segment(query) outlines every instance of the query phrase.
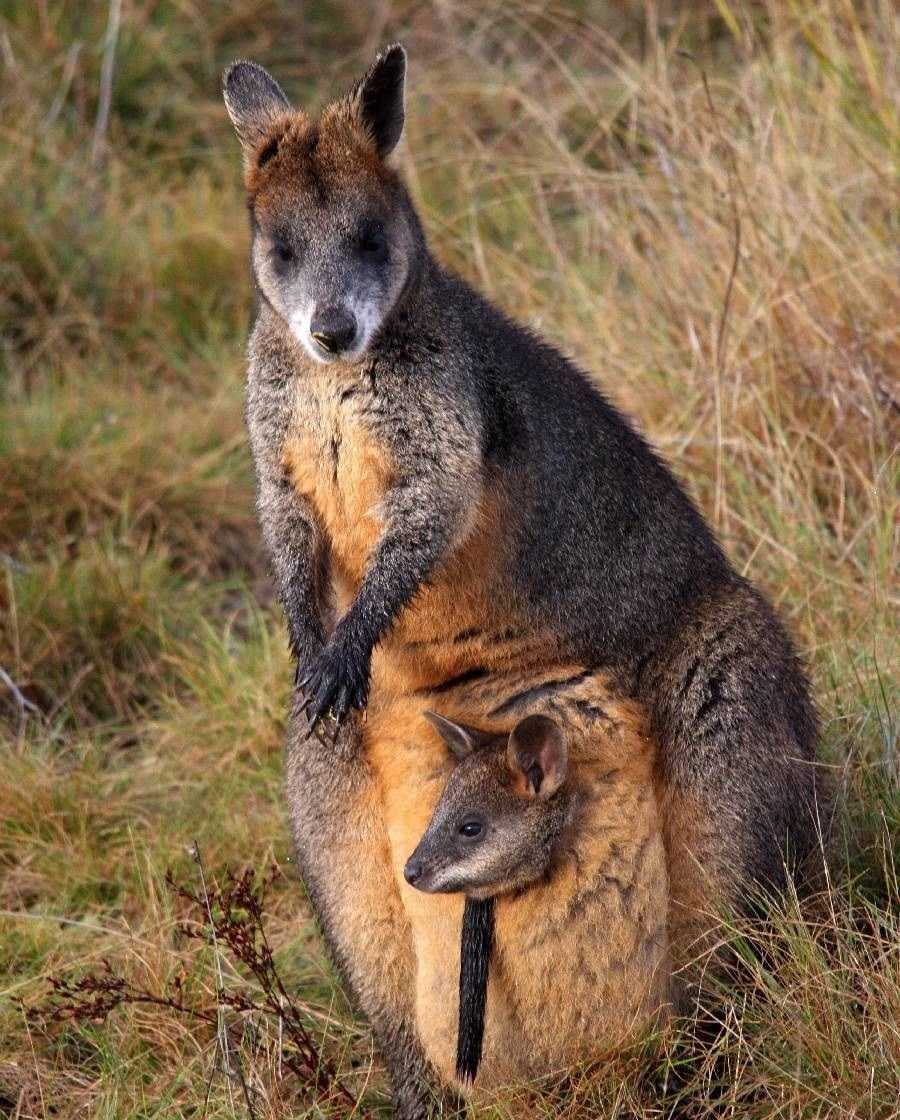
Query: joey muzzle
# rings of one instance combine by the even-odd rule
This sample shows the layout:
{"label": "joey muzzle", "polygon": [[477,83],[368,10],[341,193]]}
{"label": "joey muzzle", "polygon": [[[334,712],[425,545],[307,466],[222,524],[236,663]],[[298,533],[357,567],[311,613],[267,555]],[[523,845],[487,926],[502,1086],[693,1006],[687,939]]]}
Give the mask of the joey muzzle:
{"label": "joey muzzle", "polygon": [[406,862],[403,873],[406,881],[409,885],[425,893],[435,893],[435,884],[443,861],[430,858],[428,853],[421,853],[421,844],[412,854]]}
{"label": "joey muzzle", "polygon": [[335,356],[349,349],[353,344],[357,334],[357,323],[355,317],[348,309],[334,305],[315,308],[310,323],[310,336],[327,355]]}
{"label": "joey muzzle", "polygon": [[424,867],[422,863],[411,856],[404,868],[404,877],[411,886],[415,886],[423,876],[424,872]]}

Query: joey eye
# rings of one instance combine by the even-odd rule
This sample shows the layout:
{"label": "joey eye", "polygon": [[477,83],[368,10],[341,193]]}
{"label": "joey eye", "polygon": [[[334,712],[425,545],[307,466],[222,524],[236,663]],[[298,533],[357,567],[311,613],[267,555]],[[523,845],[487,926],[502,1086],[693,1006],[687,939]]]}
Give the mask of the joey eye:
{"label": "joey eye", "polygon": [[481,822],[476,820],[467,820],[458,829],[460,835],[468,839],[473,839],[481,835],[483,831],[483,826]]}
{"label": "joey eye", "polygon": [[292,247],[285,242],[279,241],[274,244],[273,252],[277,261],[283,264],[288,264],[292,262],[296,259],[296,255]]}

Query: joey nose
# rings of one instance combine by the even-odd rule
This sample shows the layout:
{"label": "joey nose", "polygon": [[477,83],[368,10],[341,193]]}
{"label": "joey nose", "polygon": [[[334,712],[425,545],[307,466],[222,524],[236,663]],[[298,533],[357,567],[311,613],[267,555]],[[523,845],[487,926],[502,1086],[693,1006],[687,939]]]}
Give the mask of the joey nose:
{"label": "joey nose", "polygon": [[338,306],[317,307],[313,314],[310,325],[310,334],[319,347],[328,354],[335,355],[349,348],[356,337],[357,327],[355,318],[349,310]]}
{"label": "joey nose", "polygon": [[409,884],[414,886],[422,877],[423,873],[423,865],[418,859],[410,858],[407,862],[404,868],[404,877]]}

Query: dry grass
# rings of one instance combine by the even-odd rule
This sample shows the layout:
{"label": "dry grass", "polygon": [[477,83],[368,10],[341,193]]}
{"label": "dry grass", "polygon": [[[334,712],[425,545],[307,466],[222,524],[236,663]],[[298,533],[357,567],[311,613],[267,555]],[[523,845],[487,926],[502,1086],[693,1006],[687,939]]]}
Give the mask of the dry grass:
{"label": "dry grass", "polygon": [[[241,412],[242,348],[251,308],[237,152],[217,93],[218,70],[237,54],[268,62],[292,92],[315,105],[354,74],[382,41],[402,36],[412,53],[408,171],[437,251],[504,306],[570,350],[640,422],[691,487],[740,566],[772,594],[807,654],[824,720],[824,752],[844,796],[830,886],[812,909],[787,901],[760,956],[726,923],[722,933],[745,947],[746,975],[729,994],[718,1037],[692,1041],[690,1023],[558,1088],[506,1098],[481,1116],[900,1117],[900,808],[896,692],[898,357],[897,26],[888,0],[779,2],[501,4],[327,3],[300,8],[272,0],[196,3],[125,0],[117,43],[107,141],[91,159],[109,5],[46,0],[0,8],[0,322],[0,669],[0,933],[0,1113],[21,1118],[246,1116],[239,1089],[215,1071],[216,1032],[155,1007],[122,1007],[105,1022],[38,1033],[14,1000],[39,1000],[49,975],[84,975],[105,960],[134,983],[161,993],[182,970],[197,1001],[215,1000],[215,956],[178,938],[179,905],[163,882],[166,867],[194,882],[189,846],[199,840],[211,876],[231,867],[283,868],[269,896],[266,924],[282,975],[298,991],[317,1042],[375,1114],[384,1107],[384,1087],[365,1028],[353,1020],[324,959],[291,867],[280,793],[280,741],[289,677],[283,630],[261,566]],[[241,1042],[258,1118],[327,1113],[298,1077],[279,1077],[277,1039],[262,1022]]]}

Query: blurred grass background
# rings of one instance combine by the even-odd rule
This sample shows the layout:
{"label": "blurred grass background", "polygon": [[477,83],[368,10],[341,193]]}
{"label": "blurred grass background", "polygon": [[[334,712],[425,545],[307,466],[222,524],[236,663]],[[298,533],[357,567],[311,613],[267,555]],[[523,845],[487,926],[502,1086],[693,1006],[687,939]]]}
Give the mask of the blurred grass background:
{"label": "blurred grass background", "polygon": [[[0,14],[0,1114],[15,1117],[244,1117],[241,1094],[215,1070],[215,1034],[154,1007],[125,1007],[109,1018],[37,1033],[20,1006],[40,999],[48,978],[110,966],[155,992],[186,971],[192,998],[214,1002],[214,959],[178,939],[179,906],[163,883],[165,868],[196,878],[188,847],[198,841],[209,874],[275,863],[284,873],[269,893],[267,925],[278,963],[327,1055],[337,1060],[370,1115],[384,1111],[384,1083],[365,1025],[354,1020],[326,964],[290,860],[280,786],[281,741],[290,674],[283,627],[261,557],[241,409],[244,342],[253,308],[238,152],[219,95],[219,72],[235,56],[266,63],[296,101],[313,108],[347,87],[383,43],[400,37],[411,51],[405,169],[437,252],[509,311],[547,335],[597,374],[686,480],[739,566],[771,594],[808,657],[841,806],[829,889],[811,912],[786,903],[764,960],[754,957],[713,1044],[691,1043],[690,1027],[569,1080],[564,1090],[517,1094],[479,1116],[900,1117],[900,808],[896,697],[898,356],[897,21],[890,0],[645,0],[576,0],[553,4],[326,0],[124,0],[112,50],[117,0],[1,0]],[[295,1078],[280,1076],[272,1024],[258,1023],[241,1044],[257,1117],[342,1115]],[[114,64],[108,126],[95,136],[105,41]]]}

